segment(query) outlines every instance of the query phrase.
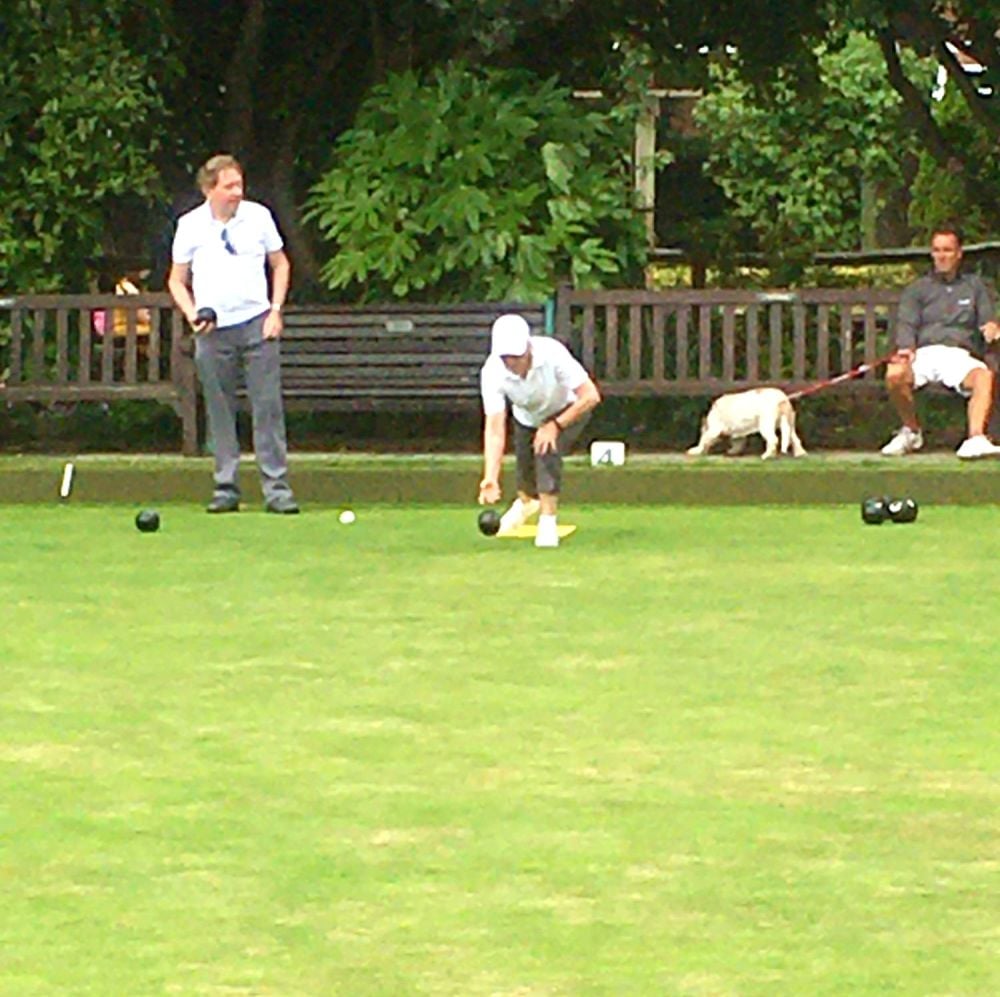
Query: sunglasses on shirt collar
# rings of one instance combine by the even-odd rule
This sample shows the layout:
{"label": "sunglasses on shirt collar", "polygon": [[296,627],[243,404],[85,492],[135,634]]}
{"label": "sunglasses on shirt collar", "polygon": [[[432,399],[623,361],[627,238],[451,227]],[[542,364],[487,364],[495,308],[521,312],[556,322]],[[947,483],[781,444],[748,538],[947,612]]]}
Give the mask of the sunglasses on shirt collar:
{"label": "sunglasses on shirt collar", "polygon": [[221,233],[221,237],[225,250],[231,255],[238,255],[236,248],[234,247],[229,239],[227,229],[224,227]]}

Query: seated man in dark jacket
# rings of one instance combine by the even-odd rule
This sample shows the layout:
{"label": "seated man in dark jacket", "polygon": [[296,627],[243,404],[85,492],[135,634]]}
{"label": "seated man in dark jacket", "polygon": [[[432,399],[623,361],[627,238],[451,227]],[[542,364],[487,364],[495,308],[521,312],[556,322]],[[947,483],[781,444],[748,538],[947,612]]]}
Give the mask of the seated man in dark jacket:
{"label": "seated man in dark jacket", "polygon": [[933,271],[906,287],[898,311],[896,351],[888,364],[886,378],[889,395],[901,419],[902,426],[880,452],[888,456],[902,456],[922,448],[923,438],[915,408],[914,391],[929,383],[943,384],[968,399],[968,436],[955,452],[961,460],[1000,455],[1000,449],[985,436],[994,398],[994,375],[981,358],[988,344],[1000,338],[1000,325],[994,320],[995,308],[990,292],[978,276],[961,272],[962,244],[958,231],[944,225],[933,232],[931,246]]}

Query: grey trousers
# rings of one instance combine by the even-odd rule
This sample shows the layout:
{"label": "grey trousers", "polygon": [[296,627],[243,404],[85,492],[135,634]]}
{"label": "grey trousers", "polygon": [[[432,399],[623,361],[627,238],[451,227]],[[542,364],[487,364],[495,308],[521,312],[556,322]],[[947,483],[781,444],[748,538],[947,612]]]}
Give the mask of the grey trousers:
{"label": "grey trousers", "polygon": [[589,420],[591,413],[587,413],[558,436],[558,451],[536,456],[533,450],[534,428],[526,427],[514,419],[514,446],[516,461],[517,490],[537,498],[539,494],[559,494],[561,490],[562,457],[569,452]]}
{"label": "grey trousers", "polygon": [[280,377],[280,340],[263,340],[263,324],[265,315],[261,315],[244,323],[216,329],[195,339],[195,360],[202,387],[209,430],[215,448],[214,493],[216,497],[239,497],[238,475],[240,452],[237,431],[238,389],[243,375],[252,409],[254,449],[265,502],[292,496],[287,479],[287,445]]}

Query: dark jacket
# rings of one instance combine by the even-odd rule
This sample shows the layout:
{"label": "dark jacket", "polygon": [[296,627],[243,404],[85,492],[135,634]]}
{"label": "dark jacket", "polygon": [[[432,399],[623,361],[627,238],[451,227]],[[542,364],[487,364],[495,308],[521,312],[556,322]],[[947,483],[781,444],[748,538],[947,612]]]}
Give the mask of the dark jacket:
{"label": "dark jacket", "polygon": [[898,349],[913,348],[936,344],[958,346],[980,356],[986,346],[979,328],[995,317],[995,307],[992,295],[983,280],[976,275],[959,272],[951,281],[934,271],[915,281],[904,290],[899,306],[897,318],[896,345]]}

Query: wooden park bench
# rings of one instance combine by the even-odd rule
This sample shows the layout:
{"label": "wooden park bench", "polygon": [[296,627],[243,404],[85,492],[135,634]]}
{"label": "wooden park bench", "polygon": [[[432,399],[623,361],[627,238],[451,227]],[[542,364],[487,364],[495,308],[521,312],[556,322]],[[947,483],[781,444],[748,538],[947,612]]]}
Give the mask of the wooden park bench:
{"label": "wooden park bench", "polygon": [[[778,291],[681,289],[659,292],[640,290],[578,291],[562,287],[555,298],[554,334],[569,345],[608,396],[708,396],[770,383],[796,391],[887,355],[893,346],[899,291],[866,288]],[[492,303],[442,305],[410,304],[352,306],[335,304],[294,306],[286,309],[282,356],[283,390],[289,409],[368,411],[457,410],[479,406],[479,371],[488,351],[491,322],[506,310],[522,313],[537,334],[547,329],[544,306]],[[31,295],[0,300],[0,402],[60,402],[150,399],[171,405],[182,421],[183,453],[198,452],[196,377],[184,321],[165,294],[137,295]],[[100,309],[126,312],[125,335],[98,336],[91,317]],[[882,369],[837,385],[837,390],[863,393],[884,392]]]}
{"label": "wooden park bench", "polygon": [[26,402],[47,404],[131,400],[150,400],[170,405],[182,421],[182,452],[195,455],[198,449],[196,380],[190,346],[183,319],[167,294],[143,294],[123,296],[103,295],[28,295],[0,298],[0,403],[12,404]]}
{"label": "wooden park bench", "polygon": [[[829,390],[864,395],[885,394],[884,367],[875,362],[884,359],[894,350],[900,289],[850,288],[761,291],[680,289],[658,292],[639,290],[575,290],[563,287],[556,296],[555,334],[572,348],[607,396],[714,396],[767,384],[781,387],[790,393],[803,391],[864,364],[873,366],[861,376],[840,382]],[[993,436],[1000,436],[1000,376],[990,429]],[[1000,375],[1000,343],[986,350],[985,362]],[[932,386],[924,390],[949,394],[947,388]]]}
{"label": "wooden park bench", "polygon": [[387,409],[398,410],[453,409],[479,405],[479,371],[488,353],[491,324],[501,314],[514,310],[525,317],[536,334],[545,330],[544,308],[539,305],[477,303],[444,305],[402,304],[370,306],[312,305],[287,308],[282,343],[282,383],[286,406],[293,408],[369,411]]}
{"label": "wooden park bench", "polygon": [[[282,381],[287,408],[362,411],[452,409],[478,406],[480,369],[487,355],[492,321],[510,309],[523,314],[536,333],[545,330],[544,307],[537,305],[476,303],[448,305],[312,305],[287,308],[282,343]],[[0,300],[0,403],[110,402],[121,399],[148,399],[170,404],[181,418],[184,454],[198,453],[198,398],[191,339],[182,316],[166,294],[106,295],[28,295]],[[106,336],[97,329],[121,329],[124,309],[124,335]],[[104,322],[93,321],[102,312]]]}
{"label": "wooden park bench", "polygon": [[[886,356],[893,349],[899,291],[867,288],[778,291],[681,289],[659,292],[636,290],[579,291],[563,288],[556,300],[556,334],[571,347],[608,395],[638,396],[663,395],[712,395],[772,383],[793,391]],[[884,390],[881,369],[840,385],[843,390],[858,392]]]}
{"label": "wooden park bench", "polygon": [[[658,292],[639,290],[580,291],[564,287],[556,294],[555,334],[572,348],[607,396],[714,396],[767,384],[780,386],[790,393],[806,390],[866,363],[873,369],[829,388],[833,391],[862,395],[885,395],[884,367],[878,364],[894,350],[900,289],[852,288],[761,291],[680,289]],[[994,437],[1000,437],[1000,376],[989,430]],[[1000,343],[986,350],[985,362],[1000,375]],[[932,385],[926,391],[948,394],[948,389]]]}

